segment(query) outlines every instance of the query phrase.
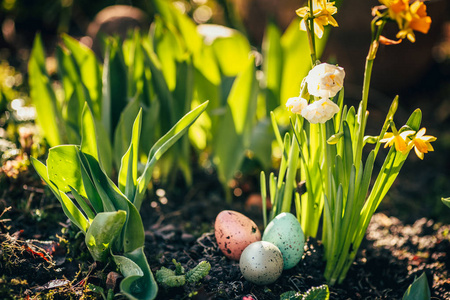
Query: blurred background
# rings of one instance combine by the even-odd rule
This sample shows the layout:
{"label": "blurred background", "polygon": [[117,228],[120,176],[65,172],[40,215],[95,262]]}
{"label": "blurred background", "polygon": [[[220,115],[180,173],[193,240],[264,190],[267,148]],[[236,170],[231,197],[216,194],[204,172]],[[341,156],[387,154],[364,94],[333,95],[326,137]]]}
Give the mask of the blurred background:
{"label": "blurred background", "polygon": [[[422,126],[427,127],[427,133],[438,138],[433,144],[435,151],[426,155],[423,162],[414,155],[410,156],[394,186],[378,210],[400,218],[406,222],[412,222],[421,216],[450,222],[450,211],[441,204],[440,197],[450,197],[450,0],[432,0],[427,2],[427,10],[432,19],[432,24],[428,35],[417,33],[414,45],[407,40],[396,46],[381,46],[373,71],[372,89],[369,98],[370,112],[368,134],[376,135],[392,100],[396,95],[400,95],[400,106],[396,116],[396,124],[403,124],[414,109],[420,107],[423,113]],[[3,92],[27,94],[27,64],[34,38],[37,32],[41,33],[48,56],[52,55],[61,33],[67,33],[90,47],[100,56],[101,46],[98,41],[99,34],[116,34],[124,38],[129,30],[137,27],[147,32],[156,12],[150,0],[120,1],[98,0],[0,0],[0,76]],[[172,3],[182,12],[188,15],[198,24],[208,23],[224,25],[242,31],[256,51],[260,52],[266,25],[272,20],[283,32],[295,17],[295,10],[305,4],[302,0],[177,0]],[[370,40],[371,9],[380,3],[375,0],[341,0],[339,12],[335,17],[340,28],[332,29],[321,60],[337,63],[346,69],[345,87],[347,104],[358,105],[363,79],[364,63]],[[394,38],[396,33],[395,23],[384,32],[388,38]]]}

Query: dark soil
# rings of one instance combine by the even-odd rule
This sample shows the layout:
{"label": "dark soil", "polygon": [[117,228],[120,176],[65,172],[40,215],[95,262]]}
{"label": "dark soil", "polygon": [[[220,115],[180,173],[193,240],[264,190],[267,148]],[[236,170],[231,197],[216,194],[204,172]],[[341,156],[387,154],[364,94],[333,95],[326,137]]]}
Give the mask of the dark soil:
{"label": "dark soil", "polygon": [[[169,289],[160,288],[158,299],[258,299],[278,299],[282,293],[291,290],[305,292],[312,287],[327,284],[322,274],[325,265],[322,259],[323,248],[319,240],[308,239],[302,261],[293,269],[284,271],[281,277],[273,284],[266,286],[258,286],[248,282],[241,275],[238,263],[225,258],[218,248],[214,235],[213,224],[216,216],[222,209],[233,209],[244,213],[261,226],[260,212],[243,204],[244,197],[236,198],[232,205],[226,205],[217,184],[209,174],[200,174],[201,181],[189,189],[177,187],[171,193],[160,190],[143,205],[142,213],[146,231],[146,254],[154,273],[163,266],[174,269],[173,259],[179,262],[187,271],[205,259],[211,264],[211,272],[198,284]],[[93,262],[86,249],[81,235],[66,220],[55,199],[31,172],[9,182],[10,188],[0,196],[1,210],[11,207],[0,219],[0,299],[81,299],[102,299],[101,292],[107,294],[108,288],[117,292],[120,279],[113,265],[100,265]],[[330,299],[401,299],[408,286],[424,271],[427,276],[433,299],[450,299],[450,280],[447,275],[450,268],[450,226],[437,223],[431,220],[421,219],[410,225],[403,224],[399,219],[379,213],[374,216],[358,255],[343,284],[330,287]],[[245,197],[251,189],[248,185],[241,185]]]}

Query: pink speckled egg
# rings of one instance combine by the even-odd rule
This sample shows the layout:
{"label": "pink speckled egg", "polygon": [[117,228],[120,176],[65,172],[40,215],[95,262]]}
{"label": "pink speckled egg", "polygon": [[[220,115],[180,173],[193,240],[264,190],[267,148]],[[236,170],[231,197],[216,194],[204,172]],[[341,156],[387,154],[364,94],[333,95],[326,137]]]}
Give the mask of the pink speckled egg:
{"label": "pink speckled egg", "polygon": [[261,240],[261,234],[255,223],[250,219],[244,215],[238,212],[229,210],[226,210],[219,213],[215,221],[215,234],[216,240],[220,249],[224,254],[227,257],[233,260],[239,260],[242,253],[247,246],[252,243]]}

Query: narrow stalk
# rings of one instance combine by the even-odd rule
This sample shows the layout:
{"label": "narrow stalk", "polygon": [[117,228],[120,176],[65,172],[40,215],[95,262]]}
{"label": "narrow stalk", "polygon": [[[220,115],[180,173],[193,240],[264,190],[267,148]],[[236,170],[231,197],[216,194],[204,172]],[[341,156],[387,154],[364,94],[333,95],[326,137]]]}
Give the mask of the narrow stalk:
{"label": "narrow stalk", "polygon": [[372,40],[366,60],[364,76],[363,88],[362,93],[362,98],[358,112],[358,124],[356,149],[354,149],[354,153],[355,157],[354,160],[356,169],[359,169],[359,164],[362,158],[362,150],[366,124],[366,118],[368,98],[372,72],[374,60],[378,49],[380,36],[386,22],[387,21],[383,21],[375,30],[376,25],[374,24],[379,21],[376,17],[372,22],[372,29],[373,35]]}
{"label": "narrow stalk", "polygon": [[[284,196],[282,201],[282,205],[281,212],[290,212],[291,210],[292,198],[296,179],[295,179],[297,171],[299,155],[300,153],[299,146],[294,135],[292,139],[291,148],[288,157],[289,158],[286,179],[286,183]],[[297,119],[293,130],[298,132],[300,129],[299,124]]]}
{"label": "narrow stalk", "polygon": [[317,57],[315,47],[314,20],[313,9],[313,0],[309,0],[308,3],[310,13],[310,17],[308,19],[308,23],[306,27],[311,56],[312,64],[312,66],[315,66],[317,59]]}

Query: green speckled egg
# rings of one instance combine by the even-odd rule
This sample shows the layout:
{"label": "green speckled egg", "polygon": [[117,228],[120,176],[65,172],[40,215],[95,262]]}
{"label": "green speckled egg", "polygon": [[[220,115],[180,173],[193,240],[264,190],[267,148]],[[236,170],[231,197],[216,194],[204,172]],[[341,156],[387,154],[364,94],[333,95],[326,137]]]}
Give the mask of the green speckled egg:
{"label": "green speckled egg", "polygon": [[251,244],[245,248],[241,255],[239,264],[242,275],[247,280],[258,285],[264,285],[273,283],[279,278],[283,270],[283,258],[279,249],[273,243],[262,241],[258,241]]}
{"label": "green speckled egg", "polygon": [[274,218],[268,225],[264,232],[262,240],[272,243],[279,248],[283,256],[284,264],[284,269],[289,269],[295,267],[301,259],[304,252],[305,237],[300,224],[295,216],[290,213],[281,213]]}

